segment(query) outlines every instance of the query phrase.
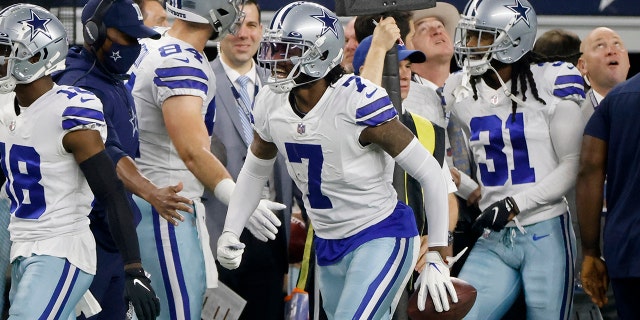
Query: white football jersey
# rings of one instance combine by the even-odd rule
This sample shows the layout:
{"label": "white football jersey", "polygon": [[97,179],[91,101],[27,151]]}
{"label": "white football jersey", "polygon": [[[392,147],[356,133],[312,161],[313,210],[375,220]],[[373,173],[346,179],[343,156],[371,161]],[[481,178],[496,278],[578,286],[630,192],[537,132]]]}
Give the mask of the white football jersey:
{"label": "white football jersey", "polygon": [[[579,105],[584,97],[583,83],[579,72],[573,65],[560,62],[532,65],[531,70],[540,97],[546,104],[541,103],[534,98],[530,84],[527,89],[525,105],[518,105],[514,117],[511,98],[506,96],[502,88],[495,90],[485,84],[482,80],[477,82],[478,101],[474,100],[472,93],[458,102],[452,92],[460,86],[463,74],[459,72],[450,76],[445,84],[444,95],[448,108],[452,113],[452,117],[458,120],[469,138],[469,145],[477,166],[477,179],[482,188],[482,197],[479,204],[482,210],[494,202],[526,190],[539,182],[558,166],[558,159],[551,140],[549,123],[560,101],[566,99],[574,101]],[[552,203],[536,208],[530,212],[522,213],[519,217],[520,223],[527,224],[538,222],[563,213],[567,210],[566,204],[560,198]],[[510,89],[510,81],[505,84]]]}
{"label": "white football jersey", "polygon": [[67,257],[75,265],[86,271],[91,272],[91,257],[80,251],[89,251],[93,248],[93,262],[95,266],[95,244],[90,232],[88,215],[91,210],[94,197],[82,172],[73,155],[65,150],[62,144],[63,137],[69,132],[86,129],[99,131],[104,142],[106,138],[106,127],[100,100],[90,92],[79,88],[66,86],[55,86],[25,109],[16,117],[12,104],[6,104],[0,119],[0,151],[2,169],[7,177],[5,188],[11,202],[11,218],[9,228],[12,242],[12,260],[18,255],[43,254]]}
{"label": "white football jersey", "polygon": [[344,75],[340,80],[330,86],[313,109],[301,119],[294,111],[288,100],[288,94],[277,94],[265,86],[257,95],[254,109],[255,129],[263,140],[274,143],[287,160],[287,167],[289,173],[304,196],[304,203],[318,236],[327,239],[339,239],[350,236],[388,217],[393,211],[397,202],[396,192],[392,186],[393,160],[386,152],[376,145],[361,146],[358,140],[361,133],[367,126],[377,126],[398,116],[384,89],[366,80],[353,75]]}
{"label": "white football jersey", "polygon": [[[204,186],[188,169],[177,152],[168,134],[164,121],[162,109],[163,102],[170,97],[180,95],[200,96],[203,100],[202,110],[203,122],[215,93],[215,77],[206,56],[184,41],[171,37],[165,32],[160,40],[141,39],[142,47],[140,56],[130,70],[131,77],[127,84],[131,89],[135,102],[138,118],[140,145],[140,158],[136,159],[138,166],[145,176],[158,185],[174,185],[180,181],[184,182],[184,189],[180,194],[188,198],[200,198],[204,190]],[[209,129],[212,125],[213,116],[207,118]]]}

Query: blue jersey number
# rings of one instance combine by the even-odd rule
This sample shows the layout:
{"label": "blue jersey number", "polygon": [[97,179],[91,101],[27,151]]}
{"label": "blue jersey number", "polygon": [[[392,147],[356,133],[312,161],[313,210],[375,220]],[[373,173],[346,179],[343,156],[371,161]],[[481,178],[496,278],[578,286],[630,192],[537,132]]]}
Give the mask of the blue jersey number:
{"label": "blue jersey number", "polygon": [[311,207],[315,209],[328,209],[333,208],[332,204],[329,198],[321,193],[321,173],[324,159],[321,146],[319,145],[289,143],[285,143],[285,145],[288,161],[292,163],[302,163],[302,159],[308,159],[308,198]]}
{"label": "blue jersey number", "polygon": [[[16,217],[26,219],[37,219],[45,212],[46,204],[44,193],[44,187],[39,183],[42,178],[40,170],[40,156],[33,147],[13,145],[9,151],[8,158],[5,152],[5,144],[0,142],[0,158],[2,158],[1,167],[7,178],[7,183],[6,190],[11,203],[11,212],[14,212]],[[7,168],[7,161],[9,168]]]}
{"label": "blue jersey number", "polygon": [[470,123],[471,136],[470,141],[478,141],[482,132],[488,132],[489,144],[484,146],[487,160],[492,160],[494,170],[490,171],[486,163],[479,163],[480,174],[483,186],[501,186],[505,184],[511,175],[512,184],[521,184],[535,182],[535,170],[531,167],[528,155],[528,150],[524,130],[524,122],[522,113],[516,113],[514,122],[510,116],[505,122],[505,126],[509,133],[509,138],[513,151],[513,170],[508,169],[507,155],[502,151],[505,147],[505,142],[502,132],[502,121],[499,117],[495,115],[473,118]]}

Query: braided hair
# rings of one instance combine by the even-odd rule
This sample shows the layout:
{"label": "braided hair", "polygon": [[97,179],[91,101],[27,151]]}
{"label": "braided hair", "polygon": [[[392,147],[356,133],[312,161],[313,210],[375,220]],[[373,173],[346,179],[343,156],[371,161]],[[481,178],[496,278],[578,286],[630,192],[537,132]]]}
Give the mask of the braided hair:
{"label": "braided hair", "polygon": [[[531,71],[530,66],[534,64],[559,61],[566,61],[568,56],[547,56],[538,54],[532,51],[528,51],[521,59],[510,65],[512,66],[511,77],[511,86],[510,91],[513,95],[517,95],[520,93],[518,90],[518,83],[520,83],[520,89],[522,98],[522,101],[526,101],[527,81],[535,99],[544,105],[547,103],[539,96],[538,90]],[[481,78],[486,74],[470,77],[470,83],[472,87],[474,100],[478,101],[478,94],[476,85]],[[515,118],[517,103],[512,100],[512,121],[515,121]],[[493,61],[499,65],[503,63],[497,61]]]}

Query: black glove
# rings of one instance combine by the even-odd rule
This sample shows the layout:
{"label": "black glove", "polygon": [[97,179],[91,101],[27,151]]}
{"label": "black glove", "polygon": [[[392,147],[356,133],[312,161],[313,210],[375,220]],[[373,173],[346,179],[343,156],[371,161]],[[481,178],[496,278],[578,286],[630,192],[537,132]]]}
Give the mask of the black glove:
{"label": "black glove", "polygon": [[126,277],[125,280],[125,301],[133,305],[137,318],[141,320],[152,319],[156,319],[160,312],[160,305],[159,300],[152,287],[149,279],[142,268],[133,268],[125,270]]}
{"label": "black glove", "polygon": [[510,197],[507,197],[494,203],[488,207],[477,217],[472,227],[476,230],[481,230],[484,228],[489,228],[495,231],[499,231],[503,229],[505,225],[509,222],[509,217],[512,212],[515,215],[519,214],[519,210],[514,200]]}

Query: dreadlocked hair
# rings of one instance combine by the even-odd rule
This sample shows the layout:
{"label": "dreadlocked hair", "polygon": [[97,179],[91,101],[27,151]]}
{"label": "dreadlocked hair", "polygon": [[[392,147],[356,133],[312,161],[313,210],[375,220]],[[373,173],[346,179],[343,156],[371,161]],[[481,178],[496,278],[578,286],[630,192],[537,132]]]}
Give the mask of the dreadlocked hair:
{"label": "dreadlocked hair", "polygon": [[335,84],[346,72],[342,65],[338,64],[329,71],[325,77],[324,77],[328,84],[331,85]]}
{"label": "dreadlocked hair", "polygon": [[[546,106],[546,103],[539,95],[537,87],[530,68],[532,64],[555,61],[558,60],[551,60],[558,57],[540,55],[530,51],[512,65],[511,79],[511,86],[510,90],[513,95],[517,95],[521,93],[522,101],[527,101],[526,91],[529,86],[533,95],[536,100]],[[470,80],[472,87],[474,100],[478,101],[478,95],[476,86],[482,75],[472,76]],[[514,122],[517,108],[517,103],[512,100],[512,122]],[[518,83],[520,83],[520,91],[518,91]]]}

